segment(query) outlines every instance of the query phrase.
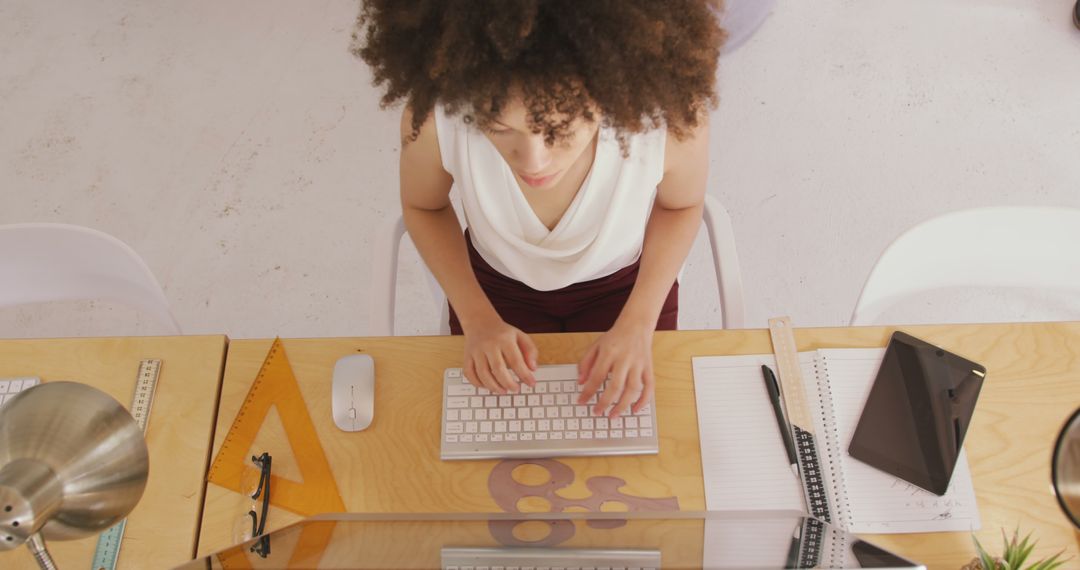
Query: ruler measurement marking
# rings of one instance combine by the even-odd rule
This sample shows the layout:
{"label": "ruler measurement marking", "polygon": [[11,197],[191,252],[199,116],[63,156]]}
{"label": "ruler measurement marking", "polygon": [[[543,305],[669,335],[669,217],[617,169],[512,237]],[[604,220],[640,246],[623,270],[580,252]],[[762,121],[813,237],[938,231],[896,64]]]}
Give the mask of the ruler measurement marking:
{"label": "ruler measurement marking", "polygon": [[780,378],[782,396],[791,426],[796,447],[798,464],[808,511],[814,516],[826,522],[833,522],[830,510],[821,467],[821,462],[812,417],[807,402],[796,345],[790,319],[786,317],[769,319],[769,329]]}
{"label": "ruler measurement marking", "polygon": [[[140,429],[145,435],[161,366],[161,359],[145,359],[140,361],[130,411],[133,418]],[[126,524],[126,518],[102,533],[99,538],[92,559],[91,570],[115,570],[119,555],[120,547]]]}

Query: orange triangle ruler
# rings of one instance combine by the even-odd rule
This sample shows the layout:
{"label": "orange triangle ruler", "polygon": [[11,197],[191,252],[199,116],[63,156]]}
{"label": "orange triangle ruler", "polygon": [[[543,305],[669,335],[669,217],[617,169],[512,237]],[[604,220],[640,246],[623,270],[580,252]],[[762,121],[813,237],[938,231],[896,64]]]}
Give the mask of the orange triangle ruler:
{"label": "orange triangle ruler", "polygon": [[345,507],[330,466],[280,339],[276,338],[254,381],[215,458],[208,475],[208,481],[237,492],[241,492],[241,479],[245,469],[255,469],[250,461],[249,452],[271,408],[276,408],[285,430],[290,447],[302,476],[302,483],[271,474],[271,504],[304,516],[345,511]]}

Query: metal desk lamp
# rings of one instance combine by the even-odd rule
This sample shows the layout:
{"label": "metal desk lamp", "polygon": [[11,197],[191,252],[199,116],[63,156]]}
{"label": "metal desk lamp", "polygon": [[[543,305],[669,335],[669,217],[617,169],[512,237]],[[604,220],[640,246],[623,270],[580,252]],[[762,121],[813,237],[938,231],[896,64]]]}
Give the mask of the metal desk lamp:
{"label": "metal desk lamp", "polygon": [[138,502],[145,488],[149,469],[148,452],[141,430],[125,408],[105,393],[86,385],[69,382],[49,382],[20,393],[0,408],[0,551],[13,549],[26,542],[42,570],[57,568],[46,550],[44,539],[70,540],[106,530],[124,518]]}
{"label": "metal desk lamp", "polygon": [[1054,450],[1051,473],[1054,491],[1062,509],[1073,525],[1080,531],[1080,409],[1077,409],[1065,423],[1057,439]]}

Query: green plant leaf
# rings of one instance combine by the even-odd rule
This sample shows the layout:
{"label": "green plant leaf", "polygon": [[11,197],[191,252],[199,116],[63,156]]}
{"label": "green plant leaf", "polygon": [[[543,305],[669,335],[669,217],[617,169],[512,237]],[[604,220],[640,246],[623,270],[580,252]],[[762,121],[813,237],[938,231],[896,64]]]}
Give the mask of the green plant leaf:
{"label": "green plant leaf", "polygon": [[997,570],[997,566],[993,559],[981,544],[975,535],[972,533],[972,538],[976,546],[976,548],[983,570]]}

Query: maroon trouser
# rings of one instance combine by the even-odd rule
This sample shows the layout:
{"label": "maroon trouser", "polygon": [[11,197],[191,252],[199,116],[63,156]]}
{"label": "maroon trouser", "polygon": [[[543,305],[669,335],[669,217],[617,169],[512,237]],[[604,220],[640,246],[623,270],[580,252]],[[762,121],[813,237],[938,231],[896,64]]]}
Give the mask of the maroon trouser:
{"label": "maroon trouser", "polygon": [[[490,266],[478,253],[466,231],[465,235],[471,265],[482,289],[503,320],[527,333],[564,332],[604,332],[611,328],[628,298],[638,275],[639,265],[638,261],[610,275],[551,291],[539,291],[503,275]],[[667,295],[656,326],[656,330],[675,330],[677,326],[679,286],[677,280]],[[448,313],[451,334],[462,334],[462,328],[452,305]]]}

